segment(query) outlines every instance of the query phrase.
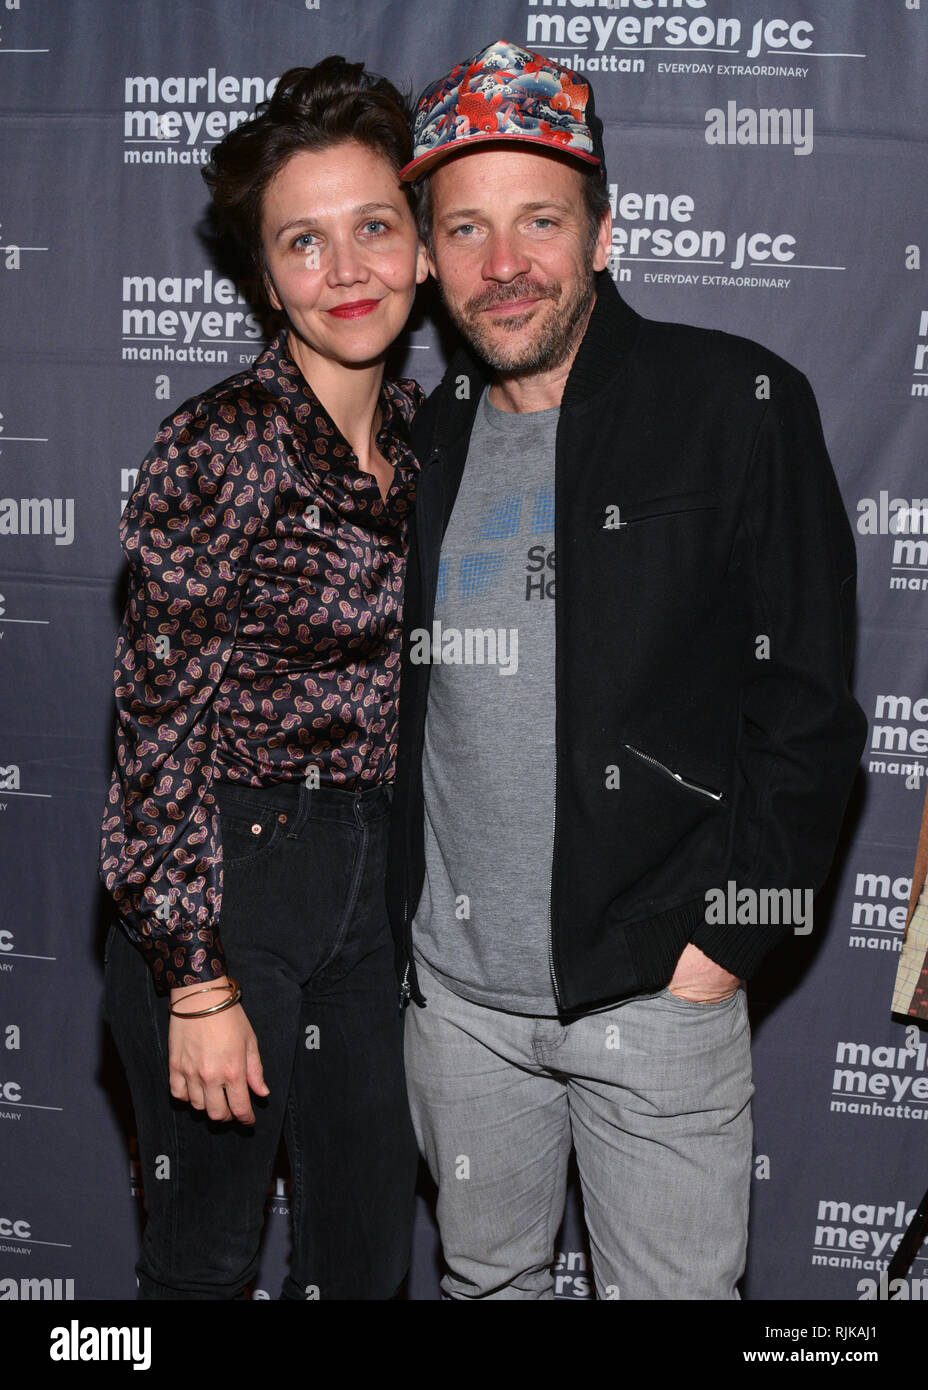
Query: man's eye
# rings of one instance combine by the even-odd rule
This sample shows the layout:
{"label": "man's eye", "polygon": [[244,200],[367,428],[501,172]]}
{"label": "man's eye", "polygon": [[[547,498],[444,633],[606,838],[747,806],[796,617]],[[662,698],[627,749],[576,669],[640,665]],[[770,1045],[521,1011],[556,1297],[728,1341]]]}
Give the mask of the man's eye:
{"label": "man's eye", "polygon": [[474,224],[461,224],[451,229],[451,235],[454,236],[467,235],[475,230]]}
{"label": "man's eye", "polygon": [[551,217],[540,216],[533,219],[534,225],[545,229],[553,227],[556,225],[555,221]]}

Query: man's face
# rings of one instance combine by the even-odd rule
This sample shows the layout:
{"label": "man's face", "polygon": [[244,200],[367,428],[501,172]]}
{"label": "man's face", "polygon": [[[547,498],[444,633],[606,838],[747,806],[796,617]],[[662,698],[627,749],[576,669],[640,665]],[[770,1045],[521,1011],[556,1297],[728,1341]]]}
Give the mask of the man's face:
{"label": "man's face", "polygon": [[469,151],[448,159],[432,173],[433,249],[428,262],[440,285],[447,308],[462,334],[491,366],[504,373],[529,374],[557,368],[573,354],[582,336],[594,297],[594,274],[607,265],[611,241],[610,220],[604,217],[595,244],[590,244],[581,172],[564,159],[535,150],[498,148]]}

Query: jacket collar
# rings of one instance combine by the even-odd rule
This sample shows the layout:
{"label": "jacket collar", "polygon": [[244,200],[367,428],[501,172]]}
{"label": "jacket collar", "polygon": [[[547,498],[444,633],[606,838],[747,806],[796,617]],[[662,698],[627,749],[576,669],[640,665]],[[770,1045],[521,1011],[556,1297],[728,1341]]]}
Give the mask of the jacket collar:
{"label": "jacket collar", "polygon": [[[608,271],[603,270],[596,275],[596,298],[585,333],[569,373],[561,403],[562,408],[581,404],[615,383],[617,372],[627,357],[637,337],[643,319],[621,297]],[[435,445],[447,444],[471,428],[482,390],[492,382],[494,372],[466,346],[462,346],[454,354],[441,382],[442,404],[434,435]],[[467,378],[470,384],[468,396],[461,400],[459,389],[461,378]]]}

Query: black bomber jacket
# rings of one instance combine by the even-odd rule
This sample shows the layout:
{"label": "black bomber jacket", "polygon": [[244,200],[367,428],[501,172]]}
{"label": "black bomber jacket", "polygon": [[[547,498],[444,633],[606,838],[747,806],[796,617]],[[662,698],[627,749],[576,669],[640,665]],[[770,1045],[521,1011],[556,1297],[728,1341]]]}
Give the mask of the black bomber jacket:
{"label": "black bomber jacket", "polygon": [[[717,331],[644,319],[624,302],[607,273],[599,273],[594,308],[564,389],[556,438],[555,485],[556,750],[550,933],[553,986],[561,1015],[575,1015],[666,984],[688,940],[733,974],[747,979],[790,924],[735,921],[732,913],[707,912],[707,893],[772,890],[819,890],[828,872],[866,733],[866,717],[850,692],[857,562],[853,537],[823,438],[815,399],[804,375],[754,342]],[[462,348],[411,425],[411,443],[422,464],[407,567],[398,753],[387,891],[403,999],[423,1003],[411,950],[411,924],[424,880],[424,826],[421,766],[430,666],[409,662],[411,631],[431,628],[441,545],[463,470],[477,404],[489,370]],[[533,815],[512,786],[512,815]]]}

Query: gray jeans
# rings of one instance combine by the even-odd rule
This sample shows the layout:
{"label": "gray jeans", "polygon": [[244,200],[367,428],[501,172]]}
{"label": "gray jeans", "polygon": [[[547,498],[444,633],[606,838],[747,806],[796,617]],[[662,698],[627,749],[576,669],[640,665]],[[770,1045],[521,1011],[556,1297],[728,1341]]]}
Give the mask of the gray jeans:
{"label": "gray jeans", "polygon": [[750,1030],[743,987],[718,1004],[683,1001],[665,989],[569,1023],[503,1012],[471,1003],[450,991],[420,963],[419,972],[427,1007],[409,1006],[405,1026],[406,1071],[411,1113],[418,1142],[438,1189],[438,1217],[447,1272],[441,1283],[445,1296],[454,1299],[553,1299],[553,1244],[564,1210],[567,1163],[572,1143],[576,1153],[598,1299],[735,1300],[745,1261],[752,1147]]}

